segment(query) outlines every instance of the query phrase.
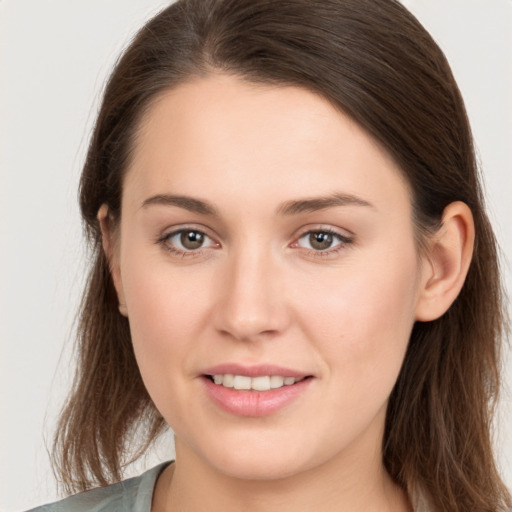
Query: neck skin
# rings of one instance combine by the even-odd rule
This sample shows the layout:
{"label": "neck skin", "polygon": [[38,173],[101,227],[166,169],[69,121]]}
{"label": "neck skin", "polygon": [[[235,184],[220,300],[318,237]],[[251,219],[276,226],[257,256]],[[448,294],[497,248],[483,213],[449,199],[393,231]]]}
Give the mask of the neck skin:
{"label": "neck skin", "polygon": [[318,510],[325,512],[412,512],[412,507],[406,493],[393,482],[383,466],[380,451],[375,449],[375,432],[370,432],[359,441],[358,445],[321,465],[283,479],[247,481],[224,474],[208,464],[186,445],[176,439],[176,463],[168,467],[159,478],[155,489],[152,512],[190,512],[201,510],[212,512],[233,512],[243,510],[250,512],[296,512]]}

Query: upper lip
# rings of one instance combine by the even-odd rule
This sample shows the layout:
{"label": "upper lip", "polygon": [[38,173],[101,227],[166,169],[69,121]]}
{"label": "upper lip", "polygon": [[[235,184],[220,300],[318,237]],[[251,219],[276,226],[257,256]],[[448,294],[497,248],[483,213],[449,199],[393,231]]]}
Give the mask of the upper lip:
{"label": "upper lip", "polygon": [[276,376],[300,378],[310,376],[311,374],[297,370],[271,364],[244,365],[237,363],[224,363],[206,369],[201,373],[204,375],[221,375],[228,374],[252,377],[263,376]]}

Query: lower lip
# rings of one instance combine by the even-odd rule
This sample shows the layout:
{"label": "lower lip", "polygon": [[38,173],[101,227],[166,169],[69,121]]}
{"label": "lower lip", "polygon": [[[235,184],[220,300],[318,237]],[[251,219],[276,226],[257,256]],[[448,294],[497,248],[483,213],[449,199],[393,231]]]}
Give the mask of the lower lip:
{"label": "lower lip", "polygon": [[232,414],[249,417],[260,417],[269,415],[282,409],[297,399],[300,395],[304,393],[313,379],[311,378],[306,378],[292,385],[266,391],[240,390],[229,388],[216,384],[206,377],[202,377],[207,392],[211,399],[222,409]]}

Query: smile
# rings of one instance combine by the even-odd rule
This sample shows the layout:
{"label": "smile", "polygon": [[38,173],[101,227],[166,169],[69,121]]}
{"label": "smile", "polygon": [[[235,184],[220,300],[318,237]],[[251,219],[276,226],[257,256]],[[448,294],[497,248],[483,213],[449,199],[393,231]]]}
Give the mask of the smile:
{"label": "smile", "polygon": [[255,374],[251,376],[232,373],[213,373],[203,374],[201,380],[206,394],[213,403],[224,411],[232,415],[250,417],[259,417],[271,415],[291,406],[304,395],[316,379],[312,375],[306,376],[302,375],[298,376],[268,375]]}
{"label": "smile", "polygon": [[239,390],[268,391],[272,389],[278,389],[287,386],[293,385],[305,378],[303,377],[287,377],[276,375],[267,375],[251,377],[243,375],[223,374],[214,374],[216,375],[209,376],[216,385]]}

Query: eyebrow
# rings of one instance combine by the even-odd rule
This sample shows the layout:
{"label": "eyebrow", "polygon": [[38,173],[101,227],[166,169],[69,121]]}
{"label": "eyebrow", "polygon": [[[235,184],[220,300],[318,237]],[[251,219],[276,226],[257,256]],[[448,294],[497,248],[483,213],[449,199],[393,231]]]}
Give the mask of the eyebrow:
{"label": "eyebrow", "polygon": [[142,204],[142,209],[152,205],[175,206],[199,214],[211,216],[218,216],[218,212],[215,207],[205,201],[193,198],[189,196],[163,194],[159,194],[146,199]]}
{"label": "eyebrow", "polygon": [[277,213],[281,215],[295,215],[301,213],[307,213],[327,209],[332,207],[347,206],[353,205],[374,208],[371,203],[356,196],[350,194],[334,193],[334,194],[327,196],[288,201],[284,203],[278,208]]}
{"label": "eyebrow", "polygon": [[[356,196],[348,194],[336,193],[331,195],[287,201],[278,207],[276,211],[277,215],[287,216],[296,215],[302,213],[309,213],[334,207],[345,206],[361,206],[373,208],[371,203]],[[145,208],[152,205],[175,206],[196,213],[209,216],[219,216],[218,210],[211,204],[205,201],[188,196],[168,194],[159,194],[144,200],[141,207]]]}

